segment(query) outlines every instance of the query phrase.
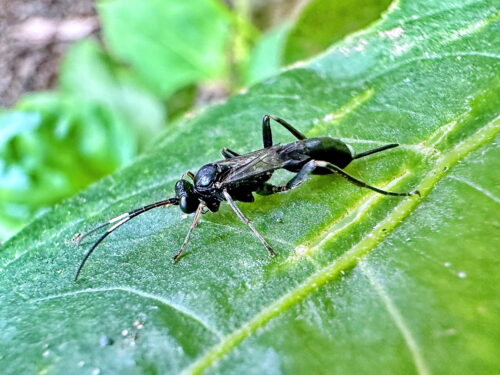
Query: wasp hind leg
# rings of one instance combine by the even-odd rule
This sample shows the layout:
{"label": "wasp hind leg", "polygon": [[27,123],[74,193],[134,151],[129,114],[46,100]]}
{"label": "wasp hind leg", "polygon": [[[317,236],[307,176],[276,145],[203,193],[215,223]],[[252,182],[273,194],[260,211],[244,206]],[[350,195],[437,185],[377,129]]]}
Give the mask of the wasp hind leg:
{"label": "wasp hind leg", "polygon": [[262,122],[263,140],[263,144],[264,148],[271,147],[273,144],[271,127],[270,122],[271,119],[275,121],[284,127],[298,139],[301,140],[306,139],[306,136],[296,129],[290,124],[286,121],[278,117],[271,115],[264,115]]}
{"label": "wasp hind leg", "polygon": [[281,192],[285,192],[295,188],[307,180],[308,176],[313,173],[316,168],[328,169],[332,172],[340,175],[349,182],[357,186],[370,189],[380,194],[391,196],[403,196],[420,195],[419,191],[417,190],[410,192],[397,193],[383,190],[370,185],[352,176],[339,167],[335,165],[325,161],[311,160],[303,166],[301,170],[285,185],[281,186],[276,186],[268,184],[264,184],[263,188],[256,192],[261,195],[268,195]]}
{"label": "wasp hind leg", "polygon": [[241,155],[237,153],[228,148],[224,148],[220,151],[222,155],[225,159],[230,159],[234,157]]}

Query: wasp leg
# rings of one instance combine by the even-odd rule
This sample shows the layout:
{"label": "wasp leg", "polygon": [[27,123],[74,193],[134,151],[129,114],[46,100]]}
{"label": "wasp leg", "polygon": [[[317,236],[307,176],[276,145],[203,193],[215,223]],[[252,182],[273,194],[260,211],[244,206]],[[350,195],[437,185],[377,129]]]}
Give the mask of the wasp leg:
{"label": "wasp leg", "polygon": [[264,183],[260,188],[256,190],[256,193],[262,196],[272,195],[273,194],[287,191],[288,189],[284,186],[276,186],[269,183]]}
{"label": "wasp leg", "polygon": [[234,157],[241,155],[227,148],[224,148],[220,151],[222,155],[225,159],[230,159]]}
{"label": "wasp leg", "polygon": [[405,192],[401,193],[386,191],[369,185],[364,182],[353,177],[337,166],[333,164],[323,161],[314,161],[317,166],[326,168],[331,170],[332,172],[340,174],[341,176],[351,183],[360,187],[367,188],[384,195],[397,196],[410,196],[415,194],[420,196],[420,192],[417,190],[409,192]]}
{"label": "wasp leg", "polygon": [[206,205],[200,204],[197,209],[195,213],[194,218],[189,229],[187,234],[180,249],[177,253],[173,258],[173,262],[175,263],[182,255],[189,241],[191,234],[198,224],[202,213]]}
{"label": "wasp leg", "polygon": [[181,176],[182,181],[183,180],[185,180],[187,176],[188,177],[194,182],[195,175],[190,171],[189,171],[185,173]]}
{"label": "wasp leg", "polygon": [[309,174],[310,174],[317,168],[325,168],[333,172],[339,174],[349,182],[360,187],[367,188],[384,195],[397,196],[410,196],[415,194],[420,195],[418,190],[410,192],[399,193],[387,191],[374,187],[350,175],[342,169],[335,165],[325,161],[311,160],[303,166],[301,170],[284,186],[274,186],[272,185],[264,187],[264,194],[260,191],[256,192],[262,195],[267,195],[275,193],[288,191],[298,186],[307,180]]}
{"label": "wasp leg", "polygon": [[313,172],[318,165],[317,165],[315,160],[311,160],[303,166],[299,172],[285,185],[277,186],[268,183],[264,183],[260,189],[256,191],[257,194],[262,195],[269,195],[277,193],[285,192],[294,188],[298,186],[307,180],[308,176]]}
{"label": "wasp leg", "polygon": [[262,120],[263,142],[264,148],[270,147],[273,145],[272,134],[270,123],[271,119],[275,121],[284,127],[298,139],[301,140],[306,139],[306,136],[296,129],[290,124],[286,121],[278,117],[271,115],[265,115]]}
{"label": "wasp leg", "polygon": [[273,249],[262,236],[255,228],[251,222],[247,219],[238,207],[233,199],[224,188],[223,193],[224,197],[240,220],[244,222],[250,229],[253,233],[264,246],[268,251],[270,256],[275,256],[275,253]]}

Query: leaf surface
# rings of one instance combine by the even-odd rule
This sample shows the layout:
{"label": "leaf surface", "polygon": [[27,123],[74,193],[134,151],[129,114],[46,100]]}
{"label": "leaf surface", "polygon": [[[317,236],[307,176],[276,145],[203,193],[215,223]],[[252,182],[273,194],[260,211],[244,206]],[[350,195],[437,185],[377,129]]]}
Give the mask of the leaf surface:
{"label": "leaf surface", "polygon": [[[154,147],[129,167],[105,179],[41,217],[5,245],[1,253],[0,292],[0,359],[4,374],[34,373],[71,374],[106,373],[134,374],[177,373],[191,374],[414,373],[499,373],[499,339],[498,208],[500,200],[498,166],[499,40],[499,13],[490,1],[420,1],[395,4],[381,22],[337,45],[308,64],[291,69],[184,122],[158,139]],[[402,199],[386,197],[352,186],[337,176],[316,176],[290,193],[258,198],[256,203],[239,205],[280,255],[272,260],[225,204],[217,214],[205,214],[191,241],[187,255],[175,266],[169,261],[184,239],[190,220],[174,208],[153,210],[116,231],[94,252],[77,283],[72,280],[85,249],[70,245],[72,235],[135,207],[172,196],[174,182],[186,171],[220,158],[218,151],[224,146],[243,153],[261,147],[259,118],[266,113],[274,113],[290,121],[309,136],[328,135],[345,139],[358,151],[397,141],[402,147],[354,162],[346,171],[374,185],[399,192],[418,188],[423,196]],[[273,139],[285,143],[292,137],[276,128]],[[290,175],[277,174],[275,183],[285,182]]]}

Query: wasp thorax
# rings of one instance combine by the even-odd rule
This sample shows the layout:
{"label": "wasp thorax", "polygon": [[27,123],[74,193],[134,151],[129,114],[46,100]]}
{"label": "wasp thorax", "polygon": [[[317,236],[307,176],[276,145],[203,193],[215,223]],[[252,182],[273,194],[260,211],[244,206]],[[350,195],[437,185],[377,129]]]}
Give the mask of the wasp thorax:
{"label": "wasp thorax", "polygon": [[208,187],[215,181],[218,171],[216,166],[212,164],[208,164],[200,168],[200,169],[197,173],[194,180],[195,184],[196,187],[200,187],[203,188]]}

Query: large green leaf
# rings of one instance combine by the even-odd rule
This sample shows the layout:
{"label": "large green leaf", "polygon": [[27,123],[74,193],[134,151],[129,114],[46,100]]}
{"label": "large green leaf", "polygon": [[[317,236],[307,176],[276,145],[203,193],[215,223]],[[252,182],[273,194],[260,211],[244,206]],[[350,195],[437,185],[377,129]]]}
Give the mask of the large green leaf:
{"label": "large green leaf", "polygon": [[[498,353],[500,349],[498,246],[499,177],[498,172],[499,36],[498,12],[491,1],[442,1],[420,0],[393,6],[382,22],[334,47],[308,65],[288,71],[166,132],[152,149],[130,166],[47,213],[4,246],[1,256],[0,289],[0,360],[3,373],[87,374],[232,373],[256,374],[349,373],[491,374],[500,372]],[[397,140],[402,147],[353,163],[347,171],[378,186],[400,191],[418,188],[423,196],[402,199],[385,197],[350,185],[337,176],[316,176],[299,188],[286,194],[257,198],[257,203],[239,205],[280,254],[273,260],[224,204],[218,214],[205,214],[191,241],[188,253],[176,266],[169,261],[179,247],[190,222],[176,208],[152,210],[109,236],[89,261],[78,283],[72,280],[85,249],[72,246],[69,239],[76,233],[132,208],[172,195],[172,186],[182,173],[218,158],[218,150],[225,146],[242,153],[261,146],[259,120],[263,113],[277,113],[310,135],[331,135],[347,139],[357,151]],[[278,128],[275,139],[285,143],[291,137]],[[281,173],[275,180],[284,182],[288,177]]]}

